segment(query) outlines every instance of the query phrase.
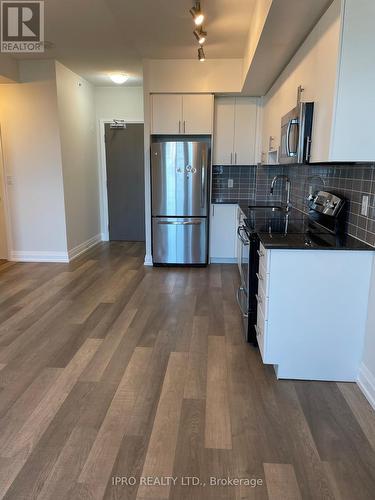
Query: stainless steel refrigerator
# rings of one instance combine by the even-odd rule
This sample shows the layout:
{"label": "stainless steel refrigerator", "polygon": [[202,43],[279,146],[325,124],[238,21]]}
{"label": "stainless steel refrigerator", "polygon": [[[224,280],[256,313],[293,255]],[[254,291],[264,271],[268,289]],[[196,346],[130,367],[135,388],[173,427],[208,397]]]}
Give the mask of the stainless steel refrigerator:
{"label": "stainless steel refrigerator", "polygon": [[209,180],[210,144],[209,140],[183,140],[161,141],[152,143],[151,152],[152,204],[153,254],[154,265],[206,265],[208,261],[208,192]]}

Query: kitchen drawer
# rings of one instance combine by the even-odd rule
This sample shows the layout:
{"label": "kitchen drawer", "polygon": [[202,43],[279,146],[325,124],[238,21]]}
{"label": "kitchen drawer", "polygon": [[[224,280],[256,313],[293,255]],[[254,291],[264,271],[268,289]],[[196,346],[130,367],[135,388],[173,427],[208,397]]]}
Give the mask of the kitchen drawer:
{"label": "kitchen drawer", "polygon": [[261,355],[264,363],[266,363],[266,338],[268,322],[265,320],[261,310],[259,306],[258,307],[258,315],[256,328],[257,338],[258,343]]}
{"label": "kitchen drawer", "polygon": [[263,270],[265,274],[269,273],[269,253],[264,247],[261,243],[260,246],[258,253],[259,255],[259,268]]}
{"label": "kitchen drawer", "polygon": [[260,308],[263,317],[267,320],[268,318],[268,299],[266,296],[265,292],[261,286],[259,286],[258,289],[257,299],[258,307],[258,314]]}
{"label": "kitchen drawer", "polygon": [[260,266],[257,274],[258,280],[258,290],[262,288],[265,297],[268,298],[269,296],[269,275],[264,267]]}

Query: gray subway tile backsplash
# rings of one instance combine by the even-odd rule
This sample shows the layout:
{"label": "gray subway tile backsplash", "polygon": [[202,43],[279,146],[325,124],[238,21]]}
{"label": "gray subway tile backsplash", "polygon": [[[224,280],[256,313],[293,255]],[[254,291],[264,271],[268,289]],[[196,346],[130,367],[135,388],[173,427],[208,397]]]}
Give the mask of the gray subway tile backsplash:
{"label": "gray subway tile backsplash", "polygon": [[[336,193],[346,199],[347,221],[347,233],[375,247],[375,164],[347,164],[335,165],[331,165],[245,166],[214,166],[212,178],[212,201],[226,201],[230,200],[247,201],[251,203],[270,203],[279,204],[283,202],[285,195],[285,183],[280,180],[276,186],[273,195],[270,194],[270,184],[275,175],[286,175],[292,180],[292,190],[291,197],[293,206],[303,211],[307,212],[307,199],[310,185],[313,191],[324,189]],[[361,215],[362,203],[362,198],[365,195],[369,197],[369,207],[367,216]],[[228,188],[228,179],[233,179],[233,188]]]}

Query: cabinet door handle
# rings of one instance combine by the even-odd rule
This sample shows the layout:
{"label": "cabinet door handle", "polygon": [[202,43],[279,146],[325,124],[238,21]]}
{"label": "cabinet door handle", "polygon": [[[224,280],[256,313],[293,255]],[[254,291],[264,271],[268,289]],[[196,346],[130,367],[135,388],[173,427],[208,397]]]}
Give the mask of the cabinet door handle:
{"label": "cabinet door handle", "polygon": [[230,158],[230,163],[232,166],[233,162],[233,154],[231,151]]}
{"label": "cabinet door handle", "polygon": [[236,166],[237,164],[237,153],[236,151],[234,155],[235,157],[235,162],[234,162]]}
{"label": "cabinet door handle", "polygon": [[181,133],[181,122],[179,119],[179,133]]}
{"label": "cabinet door handle", "polygon": [[183,122],[184,126],[184,133],[186,133],[186,121]]}

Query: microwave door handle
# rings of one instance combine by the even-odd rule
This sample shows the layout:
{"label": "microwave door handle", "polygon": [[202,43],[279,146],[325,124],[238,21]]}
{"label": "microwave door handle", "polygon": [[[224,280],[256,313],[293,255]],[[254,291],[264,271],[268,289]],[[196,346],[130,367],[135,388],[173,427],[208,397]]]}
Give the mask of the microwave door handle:
{"label": "microwave door handle", "polygon": [[288,157],[292,156],[291,155],[290,148],[290,135],[292,124],[292,120],[290,120],[288,124],[286,136],[286,152]]}

